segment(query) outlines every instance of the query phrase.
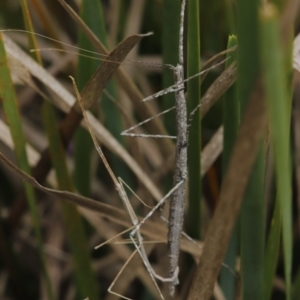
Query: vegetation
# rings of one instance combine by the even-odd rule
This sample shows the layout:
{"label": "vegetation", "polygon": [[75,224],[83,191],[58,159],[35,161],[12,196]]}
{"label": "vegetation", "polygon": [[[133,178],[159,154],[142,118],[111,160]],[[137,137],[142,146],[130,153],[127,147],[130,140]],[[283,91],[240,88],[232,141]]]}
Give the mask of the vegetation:
{"label": "vegetation", "polygon": [[[165,64],[177,65],[181,0],[82,1],[2,0],[0,6],[0,79],[0,299],[110,299],[122,296],[126,299],[163,299],[169,299],[169,284],[157,281],[158,289],[129,237],[129,232],[135,229],[135,214],[140,222],[171,188],[175,161],[175,139],[132,137],[121,135],[123,131],[149,118],[154,119],[133,130],[133,133],[176,136],[175,111],[153,118],[159,113],[174,106],[174,92],[143,104],[142,99],[174,83],[173,74]],[[203,70],[210,70],[185,83],[189,130],[185,230],[188,235],[182,235],[180,249],[179,280],[174,299],[229,300],[300,299],[300,263],[299,259],[300,231],[300,100],[299,85],[300,47],[297,39],[300,4],[298,0],[248,1],[207,1],[187,0],[184,37],[185,77],[191,76]],[[167,218],[168,203],[153,214],[140,228],[147,256],[155,272],[163,277],[168,278]],[[70,75],[75,78],[82,104],[88,112],[89,124],[101,148],[95,149],[80,107]],[[133,209],[124,206],[123,185]],[[96,151],[107,158],[100,160]],[[136,244],[141,243],[138,230]]]}

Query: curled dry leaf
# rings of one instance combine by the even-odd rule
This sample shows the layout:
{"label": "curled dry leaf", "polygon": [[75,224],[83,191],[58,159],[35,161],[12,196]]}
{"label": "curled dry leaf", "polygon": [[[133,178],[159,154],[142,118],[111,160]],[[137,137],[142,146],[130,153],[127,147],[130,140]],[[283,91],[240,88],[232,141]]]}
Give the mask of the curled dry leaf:
{"label": "curled dry leaf", "polygon": [[[133,102],[136,112],[140,115],[141,119],[147,119],[152,117],[156,115],[156,113],[151,105],[147,103],[142,103],[141,101],[144,97],[131,79],[125,72],[121,66],[116,72],[116,78],[121,87],[125,92],[130,100]],[[58,0],[64,8],[70,15],[77,25],[85,34],[97,51],[101,54],[107,55],[108,51],[105,47],[97,37],[71,7],[63,0]],[[155,119],[150,124],[146,124],[149,133],[155,134],[166,135],[167,133],[165,127],[160,119]],[[172,142],[168,139],[164,139],[159,141],[156,141],[157,145],[165,156],[170,155],[174,150],[174,146]]]}
{"label": "curled dry leaf", "polygon": [[[96,102],[100,96],[103,90],[106,86],[121,63],[134,46],[138,44],[143,37],[150,35],[146,34],[144,35],[134,35],[129,37],[123,41],[110,53],[90,79],[80,94],[84,105],[85,109],[89,109]],[[77,101],[75,104],[75,110],[81,114],[81,110]]]}

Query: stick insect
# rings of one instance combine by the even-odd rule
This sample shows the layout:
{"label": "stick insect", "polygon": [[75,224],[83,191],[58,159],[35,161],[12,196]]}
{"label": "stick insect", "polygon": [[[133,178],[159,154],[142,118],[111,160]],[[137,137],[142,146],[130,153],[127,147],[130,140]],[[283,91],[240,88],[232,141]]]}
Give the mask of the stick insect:
{"label": "stick insect", "polygon": [[[175,290],[175,285],[179,283],[178,278],[179,269],[178,265],[179,249],[183,223],[184,206],[185,184],[187,176],[187,138],[188,132],[187,115],[184,91],[184,83],[191,78],[184,80],[183,63],[183,28],[184,12],[186,0],[183,0],[181,9],[180,46],[179,64],[176,66],[167,65],[173,71],[175,76],[175,84],[167,89],[146,98],[142,101],[149,101],[167,93],[175,92],[176,96],[175,111],[176,109],[177,137],[163,136],[153,136],[163,138],[177,138],[176,147],[176,162],[174,178],[174,187],[159,202],[141,222],[138,221],[129,203],[129,201],[121,181],[117,180],[111,169],[107,163],[100,147],[96,144],[96,148],[105,164],[107,169],[115,184],[117,190],[127,209],[133,224],[133,229],[130,235],[131,239],[142,259],[162,299],[164,298],[155,279],[170,283],[170,294],[173,295]],[[170,196],[172,196],[170,208],[170,216],[168,240],[170,250],[169,255],[170,268],[169,269],[170,274],[169,278],[165,278],[157,274],[153,269],[149,261],[143,245],[143,239],[140,232],[140,228],[152,215],[157,209],[163,205]],[[121,134],[132,136],[138,136],[130,132],[133,128],[133,126]],[[208,71],[209,69],[208,69],[194,76],[198,76]],[[135,128],[145,123],[150,120],[147,120],[134,127]]]}
{"label": "stick insect", "polygon": [[[184,92],[184,82],[190,80],[191,78],[184,79],[183,58],[183,33],[184,15],[186,0],[183,0],[181,6],[179,44],[179,62],[177,66],[167,65],[167,67],[173,71],[175,79],[174,85],[142,100],[144,102],[157,98],[168,93],[175,92],[175,107],[158,114],[160,115],[168,112],[174,108],[176,112],[176,118],[177,136],[135,134],[130,132],[134,129],[151,120],[152,118],[146,120],[128,129],[121,133],[123,135],[134,137],[176,138],[175,170],[173,181],[173,187],[157,204],[146,216],[140,223],[138,221],[129,203],[129,201],[121,181],[116,179],[103,154],[99,146],[89,125],[90,132],[95,144],[96,148],[113,180],[116,188],[127,209],[133,224],[133,229],[130,234],[130,238],[140,256],[152,279],[162,299],[164,298],[156,281],[156,279],[161,281],[170,283],[169,292],[172,297],[175,291],[175,286],[179,284],[178,276],[179,272],[178,261],[179,257],[180,241],[182,233],[184,214],[185,188],[185,184],[187,177],[187,162],[188,130],[186,102]],[[168,241],[169,251],[169,277],[165,278],[157,274],[152,267],[146,254],[140,229],[141,227],[153,214],[157,210],[163,205],[170,196],[173,196],[170,204]],[[205,70],[193,76],[192,78],[209,71]],[[77,97],[80,102],[80,95],[76,90]],[[113,292],[113,293],[126,299],[128,298]],[[112,292],[111,285],[108,291]],[[81,105],[84,114],[84,110]]]}
{"label": "stick insect", "polygon": [[[134,137],[176,138],[175,170],[173,181],[173,187],[157,204],[140,223],[138,221],[130,205],[121,181],[116,179],[106,161],[100,148],[91,132],[95,145],[111,176],[114,181],[117,190],[127,209],[133,224],[133,229],[130,234],[130,239],[135,246],[136,250],[140,255],[162,299],[164,298],[155,279],[170,283],[169,292],[172,297],[175,291],[175,286],[179,283],[178,276],[179,272],[178,261],[179,257],[180,241],[182,233],[184,214],[185,188],[185,184],[187,177],[187,162],[188,130],[186,102],[184,92],[184,82],[192,78],[184,79],[183,58],[183,33],[184,15],[186,0],[183,0],[181,6],[179,42],[179,62],[177,66],[167,65],[173,72],[175,79],[175,84],[170,87],[144,99],[143,102],[149,101],[168,93],[175,92],[176,97],[175,107],[171,109],[176,109],[176,118],[177,136],[135,134],[130,132],[134,129],[151,120],[152,118],[146,120],[128,129],[121,133],[123,135]],[[149,261],[143,245],[143,239],[140,232],[141,227],[153,214],[157,210],[163,205],[170,196],[173,196],[170,204],[168,241],[169,251],[169,277],[165,278],[157,274],[152,267]],[[160,115],[170,111],[170,109],[159,114]],[[194,75],[194,77],[201,75],[204,72]],[[79,93],[77,92],[78,99],[80,99]],[[109,291],[113,292],[110,286]],[[129,299],[124,297],[121,298]]]}

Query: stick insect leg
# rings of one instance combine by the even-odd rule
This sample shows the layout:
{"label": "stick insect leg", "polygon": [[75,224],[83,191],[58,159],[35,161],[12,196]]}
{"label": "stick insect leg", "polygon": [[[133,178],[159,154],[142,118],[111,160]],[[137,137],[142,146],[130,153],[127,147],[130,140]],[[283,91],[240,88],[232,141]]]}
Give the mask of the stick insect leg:
{"label": "stick insect leg", "polygon": [[[169,278],[165,278],[157,274],[156,273],[153,269],[151,265],[145,252],[145,248],[140,246],[143,244],[143,240],[139,230],[140,230],[141,226],[152,216],[154,212],[160,208],[166,201],[178,188],[180,186],[184,183],[184,180],[182,180],[171,189],[156,205],[147,215],[141,222],[135,224],[135,229],[130,233],[130,237],[132,241],[140,255],[147,269],[152,277],[157,279],[163,282],[173,282],[177,280],[179,269],[177,266],[176,270],[173,276]],[[136,240],[135,238],[136,235]]]}
{"label": "stick insect leg", "polygon": [[[174,193],[186,180],[179,181],[169,192],[166,196],[162,198],[159,202],[148,214],[143,220],[139,223],[137,218],[131,206],[128,198],[121,181],[118,181],[110,167],[97,141],[89,123],[84,109],[81,102],[81,98],[74,80],[72,77],[75,92],[77,97],[83,114],[88,126],[89,130],[97,151],[98,152],[112,179],[119,194],[125,205],[135,229],[130,233],[130,237],[132,241],[140,255],[146,268],[150,275],[162,299],[164,298],[156,281],[155,278],[161,281],[166,282],[171,282],[174,286],[178,281],[178,277],[179,269],[177,265],[175,269],[172,273],[172,276],[169,278],[165,278],[157,274],[153,269],[150,263],[146,254],[145,249],[143,243],[143,239],[140,233],[139,229],[152,215],[160,206],[164,204],[168,197]],[[133,239],[136,234],[138,243]]]}
{"label": "stick insect leg", "polygon": [[127,229],[123,231],[111,238],[102,243],[94,248],[96,250],[107,244],[111,243],[113,240],[127,232],[131,231],[134,227],[133,225],[132,227],[128,228]]}
{"label": "stick insect leg", "polygon": [[[115,187],[119,194],[128,212],[132,222],[133,226],[138,225],[138,220],[133,210],[128,198],[121,181],[118,181],[112,170],[109,165],[102,151],[102,150],[97,141],[94,133],[91,127],[89,122],[84,108],[81,102],[81,97],[77,88],[74,78],[71,77],[76,95],[81,109],[84,117],[86,121],[88,128],[94,143],[95,147],[114,183]],[[164,300],[164,298],[158,285],[153,275],[153,270],[151,266],[145,251],[143,244],[141,235],[138,230],[139,245],[137,245],[135,241],[133,241],[146,267],[155,286],[159,293],[160,297]],[[143,250],[139,251],[139,249],[140,248]]]}
{"label": "stick insect leg", "polygon": [[123,271],[132,259],[134,256],[138,251],[138,249],[136,249],[130,256],[122,267],[113,281],[109,287],[107,291],[110,293],[123,299],[129,300],[133,300],[132,299],[124,296],[113,291],[112,290],[112,289],[116,282],[119,278],[121,275]]}
{"label": "stick insect leg", "polygon": [[125,205],[135,229],[134,229],[136,233],[137,237],[137,243],[136,241],[132,235],[132,231],[130,234],[130,238],[132,241],[144,264],[155,286],[159,293],[160,297],[164,300],[164,298],[158,285],[155,279],[156,274],[153,269],[148,259],[143,243],[143,238],[138,228],[136,231],[136,227],[139,223],[130,203],[122,182],[120,179],[119,182],[118,191]]}

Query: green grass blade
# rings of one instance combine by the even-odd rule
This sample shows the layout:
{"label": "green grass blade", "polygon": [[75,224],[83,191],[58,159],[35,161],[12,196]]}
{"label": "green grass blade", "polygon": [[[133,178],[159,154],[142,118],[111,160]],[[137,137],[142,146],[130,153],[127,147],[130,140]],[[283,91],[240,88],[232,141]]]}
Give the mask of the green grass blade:
{"label": "green grass blade", "polygon": [[[0,34],[0,97],[2,101],[7,120],[9,124],[11,133],[15,148],[15,152],[18,163],[21,169],[30,175],[31,170],[28,162],[25,147],[26,142],[23,133],[21,119],[18,108],[17,101],[9,70],[7,63],[3,40],[1,33]],[[43,248],[42,236],[35,195],[34,190],[28,183],[24,183],[24,185],[28,202],[38,247],[38,251],[40,258],[42,268],[42,272],[46,286],[46,292],[49,299],[54,299],[54,296],[49,276],[47,271],[46,266]]]}
{"label": "green grass blade", "polygon": [[257,0],[250,1],[244,0],[237,0],[237,18],[238,24],[237,29],[239,49],[238,52],[238,94],[241,101],[241,112],[244,113],[249,97],[249,95],[253,87],[255,81],[258,75],[259,67],[259,54],[258,50],[259,44],[258,10],[259,1]]}
{"label": "green grass blade", "polygon": [[282,220],[278,198],[277,197],[276,201],[272,219],[271,224],[270,231],[266,247],[265,256],[264,279],[264,296],[266,300],[271,299],[271,296],[274,282],[274,278],[277,265],[280,246],[280,238],[281,234]]}
{"label": "green grass blade", "polygon": [[300,267],[299,267],[296,277],[295,281],[294,282],[292,293],[292,300],[297,300],[299,299],[300,291]]}
{"label": "green grass blade", "polygon": [[[90,196],[91,172],[91,155],[93,147],[92,141],[87,131],[82,128],[79,128],[76,133],[75,138],[75,146],[74,157],[75,161],[74,174],[74,179],[76,187],[80,193],[86,196]],[[80,16],[83,20],[99,38],[105,34],[105,29],[99,17],[101,9],[99,1],[84,1],[81,2]],[[99,62],[83,56],[79,56],[78,60],[77,79],[78,90],[83,90],[82,89],[97,69],[99,65]],[[94,51],[94,49],[88,39],[82,31],[79,31],[78,42],[78,46],[83,49]]]}
{"label": "green grass blade", "polygon": [[[107,47],[107,36],[105,26],[105,22],[101,2],[94,0],[84,0],[81,5],[81,17],[84,21],[102,42]],[[122,126],[121,115],[117,108],[107,96],[103,95],[101,97],[101,108],[103,109],[104,123],[106,127],[118,141],[124,144],[124,139],[120,134],[123,130]],[[88,191],[88,182],[85,183],[80,181],[83,175],[89,178],[90,174],[82,175],[81,170],[82,164],[82,157],[91,158],[89,147],[92,147],[85,133],[82,132],[78,134],[82,137],[76,136],[76,170],[75,174],[76,182],[82,187],[83,191]],[[78,73],[77,77],[78,79],[78,85],[79,89],[84,86],[84,85],[93,73],[97,64],[94,62],[89,62],[83,58],[79,58]],[[111,164],[116,173],[127,182],[130,183],[128,168],[124,164],[121,160],[116,157],[113,157]],[[80,31],[79,36],[79,47],[86,49],[95,50],[87,39],[83,35]],[[117,94],[114,81],[111,81],[106,88],[109,93],[115,98]],[[85,166],[83,170],[89,171],[89,167]],[[87,147],[85,148],[85,142],[87,142]],[[86,163],[90,165],[90,162],[86,161]]]}
{"label": "green grass blade", "polygon": [[282,216],[282,227],[283,243],[284,263],[286,290],[286,300],[291,299],[291,277],[292,255],[292,175],[290,156],[290,120],[291,114],[289,93],[286,84],[286,72],[280,40],[280,34],[278,16],[278,12],[274,6],[269,5],[265,7],[262,13],[262,34],[261,38],[262,44],[262,60],[267,99],[267,106],[269,115],[270,123],[272,144],[274,152],[274,157],[276,180],[277,197],[280,204],[280,208]]}
{"label": "green grass blade", "polygon": [[[200,155],[201,151],[201,129],[200,110],[198,110],[193,119],[193,126],[191,126],[189,134],[188,161],[189,182],[188,180],[189,190],[188,231],[191,236],[199,239],[201,235],[201,200],[202,194],[201,165],[201,159]],[[187,17],[188,15],[188,25],[187,65],[187,77],[188,77],[200,72],[200,19],[199,0],[190,0],[187,4],[188,12]],[[187,85],[188,96],[187,99],[187,104],[188,112],[191,112],[198,104],[201,96],[200,89],[200,78],[198,77],[189,81]]]}
{"label": "green grass blade", "polygon": [[[263,280],[264,254],[265,224],[264,201],[264,152],[261,146],[248,183],[241,209],[241,232],[241,266],[242,288],[242,299],[247,300],[253,299],[260,300],[264,299]],[[258,14],[259,0],[250,1],[244,0],[239,0],[237,3],[237,33],[239,38],[238,63],[238,93],[241,109],[242,116],[248,103],[249,96],[258,77],[259,71],[259,29]]]}
{"label": "green grass blade", "polygon": [[228,1],[226,1],[225,4],[226,13],[227,25],[229,27],[229,31],[233,34],[236,34],[236,23],[234,10],[235,8],[235,3]]}
{"label": "green grass blade", "polygon": [[[178,61],[179,53],[178,49],[179,43],[179,34],[180,12],[180,0],[163,0],[163,16],[162,20],[163,22],[162,31],[163,63],[168,64],[177,65]],[[171,135],[176,135],[175,125],[175,113],[172,112],[167,114],[164,118],[164,122],[167,130]],[[164,69],[163,72],[163,89],[174,84],[174,75],[170,70]],[[175,101],[174,93],[169,93],[163,96],[163,109],[165,110],[174,105]]]}
{"label": "green grass blade", "polygon": [[265,234],[264,188],[264,167],[265,163],[263,147],[260,146],[259,152],[248,183],[242,206],[241,223],[241,265],[242,287],[242,299],[248,300],[253,299],[264,299],[263,277],[264,273],[264,256]]}
{"label": "green grass blade", "polygon": [[[95,277],[91,268],[92,263],[88,248],[88,241],[85,234],[82,219],[75,205],[64,202],[62,204],[62,208],[66,229],[67,237],[72,252],[76,279],[79,292],[81,298],[89,297],[90,300],[94,300],[99,299]],[[55,168],[58,180],[60,190],[74,191],[73,185],[71,181],[66,162],[65,154],[59,135],[57,127],[55,123],[55,115],[52,107],[48,107],[49,104],[44,106],[43,110],[43,114],[45,121],[45,125],[50,144],[49,146],[54,168]]]}
{"label": "green grass blade", "polygon": [[[236,88],[236,85],[233,85],[226,93],[224,97],[223,104],[223,122],[224,126],[223,149],[222,161],[223,165],[223,175],[225,175],[228,164],[231,157],[233,147],[235,143],[237,135],[239,123],[239,105]],[[236,277],[226,268],[222,268],[220,276],[220,285],[226,299],[234,299],[235,295]],[[238,229],[236,224],[236,228],[233,232],[229,246],[226,255],[224,262],[229,267],[233,270],[235,269],[237,255],[238,253]],[[237,40],[236,36],[230,36],[228,42],[227,48],[231,48],[237,44]],[[236,59],[236,55],[232,55],[226,63],[226,68]]]}

